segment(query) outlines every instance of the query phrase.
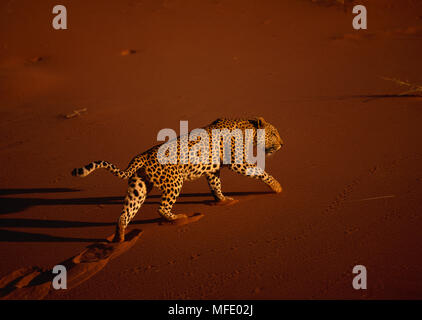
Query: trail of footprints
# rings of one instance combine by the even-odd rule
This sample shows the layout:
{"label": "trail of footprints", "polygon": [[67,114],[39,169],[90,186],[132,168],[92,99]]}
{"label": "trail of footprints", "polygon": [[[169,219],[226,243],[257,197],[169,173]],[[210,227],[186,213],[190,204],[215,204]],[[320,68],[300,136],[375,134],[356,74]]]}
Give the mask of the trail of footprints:
{"label": "trail of footprints", "polygon": [[[283,252],[282,248],[288,246],[291,241],[296,241],[305,240],[311,232],[322,224],[321,218],[334,214],[340,210],[344,204],[358,187],[367,180],[380,172],[391,174],[399,166],[402,161],[412,158],[420,158],[419,154],[409,157],[405,157],[383,164],[374,165],[359,177],[353,180],[342,189],[335,197],[333,201],[329,203],[319,216],[319,222],[308,225],[302,232],[293,236],[284,236],[280,238],[275,237],[259,240],[253,240],[246,243],[250,247],[255,247],[262,244],[272,246],[278,244],[276,249],[273,254],[276,257],[283,256]],[[212,286],[207,286],[204,297],[208,297],[214,295],[218,296],[219,288],[229,281],[237,278],[243,273],[248,273],[249,268],[256,266],[261,259],[258,256],[254,261],[239,268],[233,271],[224,273],[212,273],[208,275],[208,284],[212,283]],[[337,277],[327,282],[327,286],[321,289],[319,294],[313,296],[317,297],[324,292],[328,292],[329,288],[343,281],[350,276],[348,272],[344,272]],[[401,217],[396,211],[392,210],[385,213],[380,219],[385,220],[397,219]],[[336,255],[334,246],[329,248],[322,248],[320,253],[313,253],[312,262],[316,256],[327,256],[323,253],[330,251],[330,255]],[[192,255],[188,258],[193,262],[198,260],[202,257],[207,253],[197,253]],[[348,236],[360,230],[356,227],[350,227],[343,232]],[[272,276],[275,281],[280,281],[284,279],[284,275],[282,274]],[[262,292],[263,288],[257,287],[250,293],[257,294]],[[165,267],[170,267],[178,261],[171,259]],[[238,246],[234,245],[228,250],[238,250]],[[193,273],[185,273],[184,276],[191,277]],[[154,268],[147,268],[143,271],[154,270]],[[181,294],[172,294],[180,298]],[[201,291],[199,285],[196,290]],[[215,250],[208,251],[212,254]],[[260,275],[254,275],[259,279]],[[378,219],[375,223],[379,223]]]}

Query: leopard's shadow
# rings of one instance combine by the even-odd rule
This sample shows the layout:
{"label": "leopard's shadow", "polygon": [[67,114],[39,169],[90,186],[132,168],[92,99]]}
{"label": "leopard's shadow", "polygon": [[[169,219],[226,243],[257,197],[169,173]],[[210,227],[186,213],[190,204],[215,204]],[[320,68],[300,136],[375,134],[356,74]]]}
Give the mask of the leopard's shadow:
{"label": "leopard's shadow", "polygon": [[[76,192],[81,190],[66,188],[33,188],[31,189],[0,189],[0,214],[8,214],[21,212],[33,206],[78,205],[110,205],[123,204],[124,197],[119,196],[101,197],[71,198],[20,197],[9,197],[9,195],[45,193],[61,193]],[[4,218],[0,220],[0,227],[5,228],[13,227],[24,228],[73,228],[90,227],[113,226],[116,222],[90,222],[74,221],[16,218]],[[37,233],[32,233],[0,229],[0,242],[94,242],[103,241],[105,239],[60,237]],[[184,193],[179,196],[178,205],[185,204],[209,204],[213,202],[210,193]],[[226,195],[235,197],[242,196],[266,194],[270,194],[271,192],[261,192],[227,192]],[[147,197],[144,205],[159,205],[161,196],[162,195],[152,194]],[[160,222],[160,218],[150,219],[135,220],[130,224],[137,225],[153,224]],[[206,198],[199,200],[182,200],[185,198]]]}

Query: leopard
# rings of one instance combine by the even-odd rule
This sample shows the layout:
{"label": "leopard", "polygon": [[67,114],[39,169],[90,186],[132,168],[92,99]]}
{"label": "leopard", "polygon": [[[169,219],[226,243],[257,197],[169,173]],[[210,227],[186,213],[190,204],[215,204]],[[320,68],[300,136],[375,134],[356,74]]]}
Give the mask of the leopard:
{"label": "leopard", "polygon": [[[279,182],[256,163],[245,161],[246,156],[245,145],[249,142],[255,149],[260,142],[264,151],[264,157],[269,156],[280,149],[284,144],[277,129],[262,117],[253,117],[251,118],[218,118],[210,124],[201,128],[201,134],[194,135],[193,139],[181,135],[166,142],[158,144],[135,156],[129,163],[125,170],[120,169],[110,162],[102,160],[92,162],[83,167],[73,169],[72,175],[78,177],[86,177],[94,171],[101,168],[107,170],[119,178],[128,180],[128,188],[123,204],[123,208],[117,221],[113,242],[124,242],[126,228],[137,213],[153,188],[161,190],[161,200],[158,210],[159,215],[167,222],[188,218],[186,214],[173,214],[172,209],[181,191],[184,181],[193,181],[205,175],[212,195],[217,203],[223,203],[235,200],[223,194],[220,174],[221,168],[227,168],[233,172],[260,180],[276,193],[282,192],[282,188]],[[218,131],[220,136],[211,143],[210,139],[206,139],[206,134],[210,136]],[[264,134],[258,135],[258,129],[263,129]],[[235,139],[240,138],[240,143]],[[247,135],[247,131],[252,134]],[[197,157],[189,157],[193,155]]]}

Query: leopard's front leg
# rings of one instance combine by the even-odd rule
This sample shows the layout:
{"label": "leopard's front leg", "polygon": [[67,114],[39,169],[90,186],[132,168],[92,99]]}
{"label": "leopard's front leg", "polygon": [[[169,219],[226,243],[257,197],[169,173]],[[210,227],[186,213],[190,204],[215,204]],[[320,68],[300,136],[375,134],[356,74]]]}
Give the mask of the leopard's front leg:
{"label": "leopard's front leg", "polygon": [[282,192],[282,188],[280,184],[277,180],[262,169],[255,165],[251,164],[233,164],[229,166],[230,170],[241,174],[250,177],[258,179],[262,181],[270,187],[273,191],[277,193],[281,193]]}

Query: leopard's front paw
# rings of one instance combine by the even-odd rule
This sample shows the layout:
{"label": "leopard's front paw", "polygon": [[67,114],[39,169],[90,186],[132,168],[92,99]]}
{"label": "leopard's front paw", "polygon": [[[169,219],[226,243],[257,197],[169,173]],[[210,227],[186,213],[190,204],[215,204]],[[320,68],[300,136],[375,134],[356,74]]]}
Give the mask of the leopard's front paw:
{"label": "leopard's front paw", "polygon": [[276,193],[281,193],[282,191],[282,187],[278,181],[275,180],[269,185],[272,190]]}
{"label": "leopard's front paw", "polygon": [[209,202],[209,205],[216,206],[229,206],[235,204],[240,201],[234,199],[230,197],[225,197],[221,199],[216,199],[215,201]]}

